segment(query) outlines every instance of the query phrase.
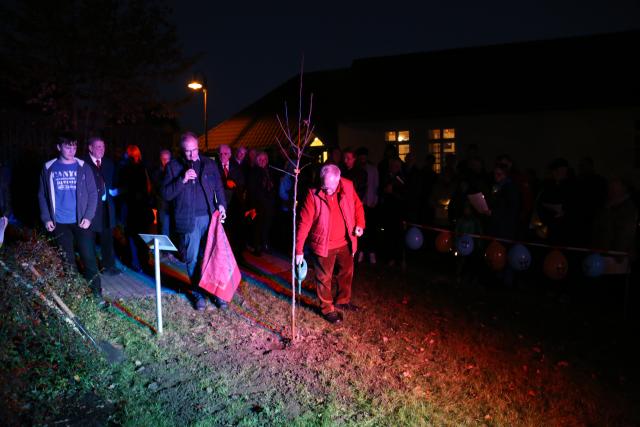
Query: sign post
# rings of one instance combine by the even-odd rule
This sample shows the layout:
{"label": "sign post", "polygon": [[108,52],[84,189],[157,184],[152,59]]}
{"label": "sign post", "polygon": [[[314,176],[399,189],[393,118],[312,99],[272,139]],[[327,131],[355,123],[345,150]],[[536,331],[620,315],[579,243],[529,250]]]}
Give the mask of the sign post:
{"label": "sign post", "polygon": [[168,236],[164,235],[144,234],[139,234],[143,241],[153,249],[154,249],[154,264],[155,270],[156,292],[157,329],[160,336],[163,332],[162,314],[161,291],[160,260],[160,250],[177,251],[177,249]]}

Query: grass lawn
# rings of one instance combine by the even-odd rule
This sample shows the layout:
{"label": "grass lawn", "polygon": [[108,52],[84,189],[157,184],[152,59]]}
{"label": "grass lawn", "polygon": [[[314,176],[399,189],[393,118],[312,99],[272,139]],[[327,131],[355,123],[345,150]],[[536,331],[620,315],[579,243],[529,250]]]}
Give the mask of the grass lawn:
{"label": "grass lawn", "polygon": [[[311,307],[298,308],[298,339],[289,345],[290,301],[244,280],[228,312],[212,309],[200,314],[180,295],[163,299],[165,335],[160,336],[112,310],[99,310],[92,302],[81,280],[63,273],[56,252],[42,239],[7,244],[1,251],[0,324],[1,355],[0,416],[6,425],[129,425],[133,426],[288,425],[356,425],[360,426],[423,425],[498,425],[502,426],[639,425],[636,356],[633,329],[601,307],[602,313],[594,314],[583,301],[574,301],[551,289],[513,289],[460,286],[446,274],[448,262],[423,254],[413,260],[407,273],[378,266],[364,266],[355,273],[354,301],[365,309],[356,313],[345,312],[345,322],[330,326]],[[95,336],[122,349],[127,359],[111,365],[28,288],[43,286],[21,266],[31,262]],[[154,324],[156,303],[151,298],[123,302],[133,313]]]}

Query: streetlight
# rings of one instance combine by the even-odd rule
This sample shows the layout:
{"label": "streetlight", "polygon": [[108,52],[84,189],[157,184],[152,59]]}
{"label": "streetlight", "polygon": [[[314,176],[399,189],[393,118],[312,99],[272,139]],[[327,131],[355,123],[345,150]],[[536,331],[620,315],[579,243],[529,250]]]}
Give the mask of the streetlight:
{"label": "streetlight", "polygon": [[208,132],[207,109],[207,91],[206,82],[204,78],[200,77],[195,77],[188,83],[187,87],[195,91],[202,90],[204,99],[204,125],[205,147],[205,152],[208,151]]}

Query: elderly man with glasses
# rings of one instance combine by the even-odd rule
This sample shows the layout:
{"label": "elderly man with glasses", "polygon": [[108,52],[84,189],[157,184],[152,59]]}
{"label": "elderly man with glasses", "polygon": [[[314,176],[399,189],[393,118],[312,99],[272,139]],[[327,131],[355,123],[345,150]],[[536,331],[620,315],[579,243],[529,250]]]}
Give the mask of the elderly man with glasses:
{"label": "elderly man with glasses", "polygon": [[[183,156],[173,160],[166,166],[166,173],[163,183],[162,193],[165,200],[174,202],[174,210],[175,230],[179,237],[180,250],[186,265],[196,309],[202,312],[206,307],[206,300],[199,290],[200,270],[209,224],[214,211],[219,210],[221,220],[226,219],[226,201],[222,182],[216,163],[210,158],[199,155],[197,137],[191,133],[187,133],[181,136],[180,144]],[[221,309],[227,309],[226,302],[214,296],[214,303]]]}

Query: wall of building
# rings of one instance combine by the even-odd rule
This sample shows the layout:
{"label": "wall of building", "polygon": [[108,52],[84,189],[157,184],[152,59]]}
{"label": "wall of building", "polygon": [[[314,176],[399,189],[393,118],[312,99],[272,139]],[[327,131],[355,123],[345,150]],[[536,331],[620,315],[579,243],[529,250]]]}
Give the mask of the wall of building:
{"label": "wall of building", "polygon": [[522,114],[500,114],[446,117],[431,119],[342,124],[339,129],[339,141],[341,149],[347,146],[365,146],[369,148],[372,161],[380,161],[386,144],[384,140],[385,132],[393,130],[409,130],[411,134],[411,149],[422,162],[428,151],[428,129],[455,128],[458,158],[464,158],[469,146],[473,144],[478,146],[480,155],[489,167],[499,153],[508,153],[521,168],[533,168],[541,177],[550,161],[557,157],[565,157],[572,166],[577,166],[579,159],[585,156],[594,157],[597,171],[606,176],[639,174],[640,170],[637,164],[640,145],[637,123],[640,119],[640,108],[620,108],[561,111],[550,111]]}

